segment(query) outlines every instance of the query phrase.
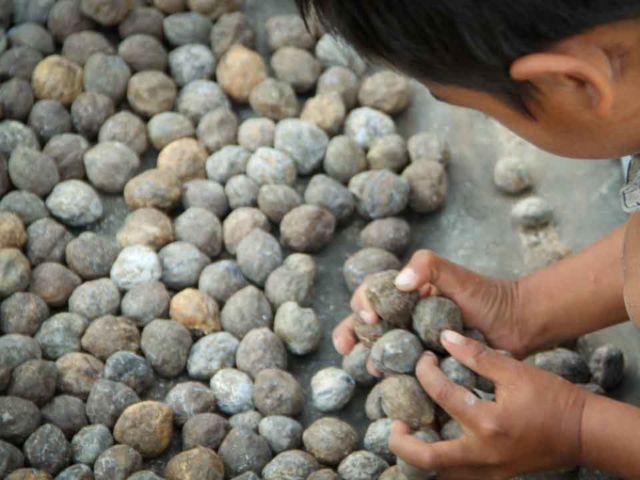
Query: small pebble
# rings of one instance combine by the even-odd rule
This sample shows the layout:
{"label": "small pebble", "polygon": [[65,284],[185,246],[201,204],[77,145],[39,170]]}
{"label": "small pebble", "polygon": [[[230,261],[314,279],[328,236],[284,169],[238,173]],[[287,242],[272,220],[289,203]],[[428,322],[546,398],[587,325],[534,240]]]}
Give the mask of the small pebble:
{"label": "small pebble", "polygon": [[314,407],[323,412],[331,412],[340,410],[346,406],[352,398],[355,392],[355,380],[342,370],[334,367],[331,367],[321,370],[313,376],[311,380],[312,398]]}
{"label": "small pebble", "polygon": [[25,256],[17,249],[11,248],[0,249],[0,299],[3,299],[17,292],[25,291],[29,286],[32,274],[29,262]]}
{"label": "small pebble", "polygon": [[533,229],[545,227],[553,221],[554,209],[547,201],[540,197],[529,197],[517,203],[513,208],[511,212],[511,217],[515,224],[526,229]]}
{"label": "small pebble", "polygon": [[174,141],[165,147],[158,156],[157,163],[157,168],[161,170],[165,170],[174,174],[181,182],[185,182],[196,179],[202,179],[206,177],[205,168],[205,164],[207,157],[207,152],[202,144],[195,139],[187,138],[184,138]]}
{"label": "small pebble", "polygon": [[360,81],[357,75],[351,70],[343,66],[331,66],[320,75],[317,84],[317,94],[323,94],[333,92],[339,93],[343,100],[347,110],[351,110],[357,105],[358,99],[357,99],[360,87]]}
{"label": "small pebble", "polygon": [[294,209],[287,213],[280,224],[281,240],[284,246],[288,247],[295,251],[307,253],[318,251],[328,244],[332,239],[336,226],[336,220],[334,216],[324,208],[312,205],[302,205]]}
{"label": "small pebble", "polygon": [[408,139],[407,146],[411,162],[428,161],[434,161],[440,163],[445,167],[448,166],[450,153],[447,145],[436,134],[429,132],[423,132],[414,135]]}
{"label": "small pebble", "polygon": [[460,333],[463,331],[463,325],[462,316],[459,308],[451,301],[442,297],[430,297],[420,300],[417,304],[412,316],[412,325],[413,329],[420,338],[427,349],[432,350],[437,353],[446,354],[446,351],[440,341],[440,336],[443,331],[450,330]]}
{"label": "small pebble", "polygon": [[178,178],[170,171],[155,169],[151,169],[143,172],[128,180],[124,187],[124,200],[131,209],[144,208],[157,208],[163,210],[171,210],[178,204],[181,196],[181,184]]}
{"label": "small pebble", "polygon": [[341,94],[335,91],[317,95],[306,102],[300,117],[303,120],[311,122],[319,127],[329,134],[337,134],[340,130],[346,117],[347,111]]}
{"label": "small pebble", "polygon": [[127,86],[131,78],[131,71],[128,65],[120,56],[107,54],[100,52],[91,55],[88,59],[85,65],[84,86],[84,91],[94,91],[105,95],[111,98],[116,106],[124,99],[127,91]]}
{"label": "small pebble", "polygon": [[257,203],[260,210],[274,223],[280,223],[286,214],[303,203],[300,196],[294,188],[288,185],[279,184],[277,185],[268,184],[261,187],[258,193]]}
{"label": "small pebble", "polygon": [[267,40],[270,48],[273,53],[283,47],[295,47],[310,50],[315,46],[315,40],[312,35],[307,30],[304,20],[298,15],[279,15],[270,17],[266,22]]}
{"label": "small pebble", "polygon": [[58,371],[58,388],[61,392],[76,396],[82,399],[86,399],[95,383],[101,376],[104,366],[102,362],[90,355],[83,353],[70,352],[57,359],[56,364]]}
{"label": "small pebble", "polygon": [[0,305],[0,331],[4,334],[20,334],[28,336],[33,336],[39,329],[43,323],[49,316],[49,309],[45,302],[38,296],[30,293],[17,292],[5,299]]}
{"label": "small pebble", "polygon": [[196,338],[220,331],[221,329],[219,307],[216,301],[207,295],[195,289],[190,288],[181,291],[172,297],[170,305],[170,315],[171,319],[183,325],[189,329]]}
{"label": "small pebble", "polygon": [[401,268],[401,263],[392,253],[378,248],[365,248],[348,258],[343,267],[343,273],[347,285],[350,291],[355,291],[364,281],[368,276],[372,274],[389,270],[397,270]]}
{"label": "small pebble", "polygon": [[295,164],[288,155],[275,149],[265,147],[261,147],[252,155],[247,164],[246,169],[246,174],[260,185],[271,184],[285,184],[290,186],[294,186],[297,176],[297,172]]}
{"label": "small pebble", "polygon": [[22,249],[27,241],[27,232],[23,223],[19,216],[10,212],[0,212],[0,248],[13,248]]}
{"label": "small pebble", "polygon": [[6,396],[0,396],[0,438],[16,444],[21,444],[40,426],[41,416],[39,409],[33,402],[18,397]]}
{"label": "small pebble", "polygon": [[166,17],[163,23],[165,39],[173,46],[177,47],[188,44],[201,44],[205,45],[209,43],[209,38],[212,25],[212,21],[194,10],[193,12],[185,12],[175,13]]}
{"label": "small pebble", "polygon": [[86,318],[90,321],[103,316],[116,314],[119,308],[121,297],[117,286],[108,278],[104,278],[86,282],[76,288],[69,299],[69,312],[78,314]]}
{"label": "small pebble", "polygon": [[592,376],[592,382],[602,387],[605,391],[609,391],[621,384],[624,378],[625,360],[624,353],[618,348],[612,345],[604,345],[595,350],[591,356],[589,362],[589,366]]}
{"label": "small pebble", "polygon": [[102,126],[107,120],[115,114],[115,110],[113,102],[108,96],[95,92],[85,92],[77,97],[71,108],[71,115],[75,129],[82,135],[89,139],[95,139],[98,135]]}
{"label": "small pebble", "polygon": [[216,76],[221,88],[236,102],[242,104],[248,103],[250,94],[253,88],[267,78],[267,67],[263,59],[258,53],[243,46],[236,44],[231,47],[220,60],[217,66],[216,72]]}
{"label": "small pebble", "polygon": [[309,175],[319,168],[322,163],[329,141],[329,139],[325,132],[315,125],[311,123],[296,119],[289,119],[279,122],[276,128],[274,144],[275,148],[287,154],[293,159],[296,164],[298,171],[301,175]]}
{"label": "small pebble", "polygon": [[160,71],[143,71],[134,74],[129,81],[127,89],[127,99],[133,110],[142,116],[149,117],[165,111],[169,111],[173,108],[177,95],[177,90],[176,85],[173,79]]}
{"label": "small pebble", "polygon": [[21,146],[36,149],[40,148],[39,142],[33,130],[29,127],[20,122],[12,120],[5,120],[0,123],[0,154],[4,155],[8,159],[15,148]]}
{"label": "small pebble", "polygon": [[353,177],[349,183],[349,189],[356,199],[358,213],[365,218],[376,219],[395,216],[403,212],[410,203],[411,185],[406,179],[388,170],[373,170],[360,173]]}
{"label": "small pebble", "polygon": [[4,118],[21,121],[26,121],[33,106],[34,102],[34,98],[30,83],[22,78],[14,77],[0,85],[0,104],[3,110]]}
{"label": "small pebble", "polygon": [[161,403],[152,401],[146,401],[129,406],[123,412],[114,427],[114,439],[122,444],[129,445],[146,458],[156,457],[167,449],[173,433],[173,413],[170,407]]}
{"label": "small pebble", "polygon": [[276,309],[286,302],[292,301],[303,307],[309,307],[312,305],[314,296],[314,287],[316,272],[315,262],[311,256],[304,254],[291,254],[285,260],[283,266],[275,270],[269,277],[265,286],[265,294],[269,300]]}
{"label": "small pebble", "polygon": [[94,385],[87,400],[86,412],[88,417],[92,424],[102,424],[112,429],[118,419],[124,410],[128,407],[139,402],[141,398],[130,388],[122,383],[108,380],[100,379]]}
{"label": "small pebble", "polygon": [[188,355],[192,345],[192,338],[190,332],[183,326],[177,322],[166,320],[154,320],[146,325],[142,333],[141,342],[141,348],[147,360],[158,374],[168,378],[173,378],[179,375],[185,368],[187,361]]}
{"label": "small pebble", "polygon": [[234,112],[226,108],[219,108],[208,113],[201,118],[198,124],[196,132],[198,138],[209,152],[216,152],[225,146],[235,144],[237,138],[238,120]]}
{"label": "small pebble", "polygon": [[363,386],[369,386],[376,383],[377,379],[367,370],[367,362],[371,354],[371,350],[361,343],[358,343],[349,354],[343,357],[342,368],[345,372],[355,380],[358,385]]}
{"label": "small pebble", "polygon": [[226,419],[216,414],[210,413],[202,413],[190,417],[183,426],[182,431],[182,446],[185,451],[198,446],[211,449],[217,451],[226,436],[232,428]]}
{"label": "small pebble", "polygon": [[494,170],[493,177],[495,185],[503,192],[509,194],[518,194],[531,188],[534,182],[530,166],[523,158],[514,156],[506,156],[499,159],[496,163]]}
{"label": "small pebble", "polygon": [[[130,213],[125,219],[123,227],[119,230],[116,236],[118,243],[121,247],[142,246],[147,246],[155,250],[159,249],[171,242],[175,239],[174,231],[174,227],[169,216],[158,210],[151,208],[141,208]],[[149,281],[154,279],[152,279],[142,281]]]}
{"label": "small pebble", "polygon": [[316,205],[322,207],[331,212],[339,223],[344,223],[349,220],[355,209],[355,204],[352,193],[346,187],[336,180],[326,175],[320,174],[314,176],[309,183],[305,192],[305,203],[312,205]]}
{"label": "small pebble", "polygon": [[83,428],[87,426],[88,422],[85,412],[86,407],[85,402],[71,395],[59,395],[54,398],[46,405],[41,410],[43,422],[52,424],[60,428],[67,438],[71,438]]}
{"label": "small pebble", "polygon": [[32,401],[38,406],[42,406],[48,402],[54,395],[56,386],[56,378],[57,372],[54,363],[37,359],[26,361],[14,369],[11,376],[11,382],[7,391],[8,395],[21,398]]}
{"label": "small pebble", "polygon": [[387,462],[391,464],[396,463],[396,456],[391,450],[389,446],[389,438],[391,434],[391,427],[393,423],[393,420],[384,418],[371,423],[367,429],[364,439],[364,445],[365,449],[373,453]]}
{"label": "small pebble", "polygon": [[198,289],[205,293],[220,303],[226,302],[237,292],[245,288],[248,284],[236,262],[231,260],[222,260],[205,267],[201,273],[198,285]]}
{"label": "small pebble", "polygon": [[284,477],[294,479],[307,479],[308,475],[320,468],[318,461],[313,456],[306,452],[299,450],[293,450],[282,452],[266,465],[262,472],[262,476],[264,480],[277,480]]}
{"label": "small pebble", "polygon": [[404,77],[394,72],[386,70],[376,73],[363,80],[358,96],[358,100],[362,106],[374,108],[390,115],[394,115],[399,113],[406,109],[411,100],[411,88],[408,80]]}
{"label": "small pebble", "polygon": [[406,141],[400,135],[395,134],[378,138],[373,141],[370,149],[367,154],[367,159],[371,170],[382,170],[387,169],[397,173],[402,171],[409,162]]}
{"label": "small pebble", "polygon": [[160,280],[162,273],[162,265],[158,256],[152,248],[141,245],[133,245],[123,249],[119,254],[111,269],[110,275],[115,284],[122,290],[129,290],[138,285],[146,283]]}
{"label": "small pebble", "polygon": [[105,379],[125,384],[132,389],[138,394],[144,393],[152,384],[154,380],[152,370],[148,362],[142,357],[132,352],[120,351],[113,354],[106,360],[103,375]]}
{"label": "small pebble", "polygon": [[267,328],[258,328],[247,333],[242,340],[236,352],[236,364],[238,369],[243,371],[255,378],[261,370],[270,369],[286,369],[287,365],[287,355],[286,350],[282,342],[277,335]]}
{"label": "small pebble", "polygon": [[164,401],[173,411],[173,418],[176,425],[180,426],[184,425],[187,420],[195,415],[214,412],[216,408],[216,399],[213,392],[203,384],[196,382],[183,382],[172,388],[167,395]]}
{"label": "small pebble", "polygon": [[234,415],[254,409],[253,394],[253,381],[247,374],[241,371],[230,368],[224,368],[215,373],[210,382],[210,386],[215,395],[218,408],[224,413],[228,415]]}
{"label": "small pebble", "polygon": [[222,184],[226,183],[235,176],[245,174],[247,164],[251,154],[249,151],[242,147],[231,145],[223,146],[219,151],[212,154],[206,161],[206,171],[209,179]]}
{"label": "small pebble", "polygon": [[70,313],[60,313],[51,317],[47,320],[43,322],[35,337],[42,351],[43,357],[52,360],[56,360],[68,353],[76,352],[80,351],[81,347],[80,340],[87,326],[87,320],[78,315]]}
{"label": "small pebble", "polygon": [[271,66],[277,78],[290,84],[297,93],[306,93],[314,87],[322,70],[322,65],[312,54],[305,50],[294,47],[285,46],[276,51],[271,58]]}
{"label": "small pebble", "polygon": [[140,334],[134,323],[126,317],[117,317],[110,315],[106,315],[91,322],[86,330],[81,342],[83,349],[89,352],[99,359],[104,361],[113,354],[119,351],[129,351],[135,353],[139,350],[140,344]]}
{"label": "small pebble", "polygon": [[255,43],[255,31],[243,12],[232,12],[234,13],[223,14],[213,26],[210,36],[211,44],[214,54],[217,58],[221,58],[233,44],[241,44],[248,48],[253,48]]}
{"label": "small pebble", "polygon": [[413,334],[405,330],[392,330],[379,339],[374,345],[371,352],[371,361],[375,368],[384,373],[390,374],[394,373],[405,374],[410,374],[414,372],[416,365],[424,350],[419,338]]}
{"label": "small pebble", "polygon": [[587,364],[583,358],[576,352],[561,348],[537,354],[534,358],[534,366],[538,368],[560,376],[569,381],[576,384],[583,384],[588,383],[591,377],[591,373]]}
{"label": "small pebble", "polygon": [[71,132],[72,128],[72,119],[69,112],[59,101],[53,100],[40,100],[34,104],[28,119],[28,124],[36,133],[42,142],[45,143],[55,136],[58,135]]}
{"label": "small pebble", "polygon": [[252,152],[256,151],[262,147],[272,147],[274,143],[276,125],[274,121],[269,118],[261,117],[257,118],[250,118],[241,123],[238,130],[238,144]]}
{"label": "small pebble", "polygon": [[115,48],[103,34],[89,29],[72,33],[64,40],[61,53],[66,58],[82,66],[86,66],[88,60],[93,54],[100,53],[107,55],[112,55],[116,53]]}
{"label": "small pebble", "polygon": [[274,323],[274,331],[282,340],[290,352],[296,355],[306,355],[317,351],[323,338],[323,333],[321,324],[313,310],[302,308],[297,304],[293,302],[285,302],[278,308]]}
{"label": "small pebble", "polygon": [[201,180],[192,180],[182,185],[182,204],[185,209],[196,208],[205,209],[212,213],[219,219],[224,219],[229,211],[229,204],[223,186],[215,181],[199,179]]}
{"label": "small pebble", "polygon": [[249,471],[256,472],[262,472],[262,469],[272,460],[272,454],[269,445],[265,439],[250,430],[234,428],[227,436],[223,442],[219,450],[219,454],[222,458],[224,462],[224,472],[230,478]]}
{"label": "small pebble", "polygon": [[170,299],[170,295],[165,286],[161,282],[155,281],[145,283],[141,283],[128,290],[122,299],[121,306],[122,314],[133,321],[137,326],[142,328],[152,321],[157,318],[167,318],[169,310]]}
{"label": "small pebble", "polygon": [[207,448],[197,447],[181,453],[172,458],[167,464],[164,474],[167,480],[179,480],[197,478],[202,477],[213,480],[222,480],[224,477],[224,465],[222,459],[214,451]]}
{"label": "small pebble", "polygon": [[34,432],[26,441],[23,448],[26,460],[32,467],[43,470],[53,475],[55,475],[68,466],[71,460],[71,448],[69,443],[60,429],[52,425],[43,425]]}
{"label": "small pebble", "polygon": [[49,12],[47,20],[47,27],[55,40],[59,43],[63,43],[66,38],[72,34],[84,31],[89,31],[94,28],[94,24],[92,20],[83,15],[80,6],[80,2],[76,0],[62,0],[54,3]]}
{"label": "small pebble", "polygon": [[411,209],[418,213],[429,213],[441,208],[446,198],[448,190],[448,181],[446,173],[443,166],[439,163],[431,161],[422,161],[418,162],[414,162],[402,172],[402,176],[409,184],[411,191],[409,202]]}
{"label": "small pebble", "polygon": [[0,57],[0,78],[8,78],[12,77],[30,81],[33,74],[37,66],[43,59],[43,55],[38,51],[29,47],[22,47],[18,46],[6,50]]}
{"label": "small pebble", "polygon": [[235,210],[227,217],[223,223],[223,239],[227,250],[230,254],[235,255],[238,247],[243,238],[256,228],[269,232],[271,228],[269,221],[265,215],[258,209],[247,207],[242,207]]}
{"label": "small pebble", "polygon": [[127,480],[130,475],[142,469],[143,460],[140,454],[134,449],[126,445],[116,445],[104,451],[95,462],[94,469],[95,480]]}
{"label": "small pebble", "polygon": [[258,432],[259,424],[263,417],[260,413],[254,410],[243,412],[232,416],[229,420],[230,425],[234,428],[241,428],[248,429],[256,433]]}
{"label": "small pebble", "polygon": [[283,260],[283,254],[279,243],[272,235],[258,228],[249,233],[239,244],[237,248],[237,262],[244,276],[249,280],[260,286],[264,286],[267,279],[272,272],[282,264]]}
{"label": "small pebble", "polygon": [[324,169],[328,175],[342,183],[346,184],[356,175],[367,170],[368,164],[364,152],[355,141],[344,135],[340,135],[333,138],[328,145],[324,161]]}
{"label": "small pebble", "polygon": [[60,180],[56,165],[51,158],[39,151],[28,147],[19,146],[12,151],[8,164],[8,171],[11,181],[16,188],[28,191],[42,197],[47,196],[54,188]]}
{"label": "small pebble", "polygon": [[32,272],[30,287],[30,292],[39,296],[50,306],[57,307],[64,306],[73,292],[81,283],[81,279],[73,272],[67,268],[57,263],[46,262],[37,266]]}
{"label": "small pebble", "polygon": [[[204,79],[210,79],[215,72],[216,60],[212,51],[206,46],[199,44],[185,44],[171,51],[168,58],[171,75],[178,85],[182,87],[195,80]],[[155,68],[158,70],[164,70],[164,68]]]}
{"label": "small pebble", "polygon": [[192,244],[180,241],[176,241],[167,245],[161,249],[158,255],[162,266],[162,280],[168,288],[178,290],[197,285],[201,271],[210,263],[209,258],[196,247]]}
{"label": "small pebble", "polygon": [[56,185],[51,193],[46,200],[46,206],[53,216],[65,224],[72,227],[85,227],[95,222],[101,218],[103,214],[103,205],[101,200],[97,193],[91,185],[79,180],[66,180]]}
{"label": "small pebble", "polygon": [[60,473],[56,478],[56,480],[94,480],[94,477],[92,469],[85,465],[72,465]]}
{"label": "small pebble", "polygon": [[162,112],[152,117],[147,124],[148,135],[152,144],[157,150],[161,150],[166,146],[176,140],[183,138],[190,138],[195,137],[195,129],[190,119],[181,113],[173,112]]}
{"label": "small pebble", "polygon": [[263,292],[254,286],[250,285],[238,291],[229,298],[221,312],[221,323],[224,330],[232,334],[237,338],[242,339],[252,330],[264,327],[271,328],[273,324],[273,313],[270,305],[266,297]]}
{"label": "small pebble", "polygon": [[308,427],[303,435],[303,440],[306,450],[311,453],[320,463],[335,467],[345,458],[357,448],[358,442],[358,434],[350,425],[336,418],[325,417],[317,420]]}
{"label": "small pebble", "polygon": [[341,462],[338,468],[338,472],[341,478],[345,480],[368,480],[372,478],[377,478],[390,466],[386,461],[371,452],[362,450],[352,453]]}
{"label": "small pebble", "polygon": [[161,40],[164,38],[163,24],[164,16],[158,9],[150,7],[139,7],[131,10],[123,22],[119,24],[118,29],[121,38],[125,38],[137,34],[145,34],[152,35]]}
{"label": "small pebble", "polygon": [[364,248],[376,248],[385,250],[395,255],[400,256],[404,254],[408,247],[411,239],[411,229],[409,224],[405,219],[401,218],[390,217],[373,221],[361,232],[360,239],[361,243]]}
{"label": "small pebble", "polygon": [[196,125],[205,114],[220,107],[230,107],[230,103],[225,94],[218,84],[209,80],[196,80],[185,86],[181,91],[178,97],[176,105],[178,111],[182,114],[186,116]]}
{"label": "small pebble", "polygon": [[395,124],[391,117],[384,113],[368,107],[360,107],[350,112],[345,121],[345,134],[357,143],[363,149],[368,150],[376,139],[395,134],[396,130]]}
{"label": "small pebble", "polygon": [[448,357],[440,362],[440,367],[442,371],[449,380],[470,390],[474,390],[477,386],[478,378],[476,374],[452,357]]}
{"label": "small pebble", "polygon": [[83,68],[76,63],[58,55],[50,55],[36,65],[31,78],[33,91],[36,98],[40,99],[55,100],[66,106],[71,105],[77,96],[82,93]]}
{"label": "small pebble", "polygon": [[255,86],[250,93],[249,99],[249,103],[251,107],[257,114],[275,121],[296,117],[299,111],[299,104],[294,90],[288,83],[271,78],[267,78]]}
{"label": "small pebble", "polygon": [[239,340],[227,332],[220,332],[208,335],[198,340],[193,346],[188,357],[187,367],[190,377],[200,380],[209,380],[219,371],[225,368],[232,368],[235,364],[235,357],[237,349],[239,345]]}
{"label": "small pebble", "polygon": [[276,455],[285,451],[297,449],[301,445],[302,441],[303,428],[300,423],[288,417],[275,415],[263,418],[259,425],[259,434],[267,440],[272,450]]}
{"label": "small pebble", "polygon": [[174,227],[177,241],[185,241],[194,245],[199,248],[202,252],[212,258],[217,257],[221,252],[223,247],[222,242],[222,225],[216,216],[208,210],[197,207],[193,207],[188,209],[175,219]]}
{"label": "small pebble", "polygon": [[141,118],[134,114],[128,111],[120,111],[106,120],[99,132],[99,142],[119,142],[125,144],[140,157],[146,150],[148,145],[147,132],[145,124]]}
{"label": "small pebble", "polygon": [[[118,47],[118,53],[127,63],[133,72],[137,72],[150,70],[165,71],[167,68],[167,63],[171,64],[171,55],[168,56],[166,51],[160,40],[151,35],[145,34],[135,34],[123,40]],[[174,79],[179,83],[178,78]]]}
{"label": "small pebble", "polygon": [[403,292],[397,289],[395,285],[395,280],[399,273],[397,270],[389,270],[373,274],[367,278],[367,282],[366,297],[371,304],[374,310],[385,322],[396,327],[403,328],[408,328],[411,321],[411,315],[420,299],[418,292]]}
{"label": "small pebble", "polygon": [[229,179],[225,186],[225,193],[228,199],[229,205],[232,210],[238,209],[244,207],[254,207],[257,203],[257,196],[259,191],[260,185],[254,180],[245,175],[237,175]]}
{"label": "small pebble", "polygon": [[[427,471],[419,469],[404,461],[400,458],[398,461],[398,471],[402,474],[409,480],[419,480],[436,478],[436,473],[432,471]],[[425,443],[436,443],[441,440],[438,434],[432,430],[424,430],[414,433],[412,436]]]}
{"label": "small pebble", "polygon": [[316,56],[325,67],[338,66],[347,67],[360,76],[364,73],[367,67],[364,61],[352,47],[340,39],[329,34],[326,34],[321,37],[316,45],[315,52]]}

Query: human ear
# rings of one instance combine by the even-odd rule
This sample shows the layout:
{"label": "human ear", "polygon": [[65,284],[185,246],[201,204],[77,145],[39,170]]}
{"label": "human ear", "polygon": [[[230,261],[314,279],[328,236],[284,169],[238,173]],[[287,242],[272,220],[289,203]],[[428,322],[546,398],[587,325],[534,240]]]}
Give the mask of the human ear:
{"label": "human ear", "polygon": [[608,55],[599,47],[591,45],[584,45],[580,42],[568,43],[552,51],[530,54],[517,59],[511,66],[510,73],[514,80],[532,84],[536,89],[552,98],[560,92],[566,96],[570,91],[580,98],[587,98],[588,104],[599,118],[606,118],[612,111],[614,99],[615,72]]}

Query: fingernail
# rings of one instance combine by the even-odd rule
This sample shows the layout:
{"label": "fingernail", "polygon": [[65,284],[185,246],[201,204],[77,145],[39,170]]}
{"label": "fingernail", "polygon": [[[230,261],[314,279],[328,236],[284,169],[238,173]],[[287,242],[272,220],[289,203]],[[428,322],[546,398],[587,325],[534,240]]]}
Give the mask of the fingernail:
{"label": "fingernail", "polygon": [[333,344],[335,349],[338,353],[342,354],[342,345],[343,347],[341,340],[338,338],[333,338]]}
{"label": "fingernail", "polygon": [[371,325],[376,323],[376,319],[374,315],[372,313],[363,310],[358,312],[358,314],[362,320],[366,323]]}
{"label": "fingernail", "polygon": [[438,363],[438,359],[436,355],[432,352],[431,351],[427,351],[423,353],[424,358],[426,358],[435,365],[439,364]]}
{"label": "fingernail", "polygon": [[464,337],[458,333],[450,330],[445,330],[441,335],[441,339],[445,342],[456,345],[462,345],[464,341]]}
{"label": "fingernail", "polygon": [[414,288],[418,279],[417,275],[411,268],[406,268],[396,277],[395,282],[396,287],[403,289]]}

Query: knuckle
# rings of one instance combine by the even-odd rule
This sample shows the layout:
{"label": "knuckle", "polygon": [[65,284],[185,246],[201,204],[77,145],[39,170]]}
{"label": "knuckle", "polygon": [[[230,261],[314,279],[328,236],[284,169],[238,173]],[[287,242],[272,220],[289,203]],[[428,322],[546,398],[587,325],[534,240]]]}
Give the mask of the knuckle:
{"label": "knuckle", "polygon": [[496,416],[492,416],[490,417],[486,417],[481,421],[479,426],[482,435],[486,437],[493,438],[499,437],[504,435],[504,425],[500,417]]}
{"label": "knuckle", "polygon": [[411,263],[418,263],[423,264],[428,266],[433,265],[440,259],[433,251],[429,250],[420,250],[414,254],[412,258]]}
{"label": "knuckle", "polygon": [[443,405],[449,403],[451,399],[453,394],[453,390],[450,384],[446,382],[442,381],[434,385],[431,389],[431,396],[434,401],[439,404]]}

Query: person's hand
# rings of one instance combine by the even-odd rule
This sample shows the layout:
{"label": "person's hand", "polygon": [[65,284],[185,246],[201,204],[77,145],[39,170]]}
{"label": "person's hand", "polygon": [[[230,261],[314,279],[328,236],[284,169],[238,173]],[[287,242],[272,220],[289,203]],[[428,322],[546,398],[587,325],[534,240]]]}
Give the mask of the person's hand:
{"label": "person's hand", "polygon": [[[478,329],[495,348],[507,351],[519,358],[525,356],[528,350],[525,331],[519,315],[520,305],[518,281],[497,279],[482,276],[440,257],[427,249],[415,253],[410,262],[402,271],[395,282],[398,289],[405,291],[419,291],[423,297],[435,294],[440,294],[456,303],[461,310],[466,327]],[[347,355],[358,342],[354,332],[354,317],[349,315],[334,331],[333,338],[335,349],[343,355]],[[366,282],[357,289],[352,298],[350,307],[366,323],[377,323],[379,319],[365,296]]]}
{"label": "person's hand", "polygon": [[389,443],[391,450],[406,462],[419,468],[438,472],[438,478],[443,480],[458,479],[504,479],[525,473],[571,467],[580,463],[582,417],[589,393],[555,375],[534,368],[504,356],[484,345],[453,332],[443,332],[442,342],[447,351],[461,363],[497,384],[495,402],[481,400],[468,390],[450,381],[438,367],[436,356],[427,352],[417,365],[417,376],[428,395],[460,423],[466,434],[455,440],[427,444],[411,436],[410,428],[401,422],[394,422]]}

